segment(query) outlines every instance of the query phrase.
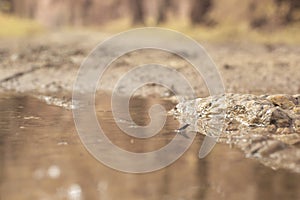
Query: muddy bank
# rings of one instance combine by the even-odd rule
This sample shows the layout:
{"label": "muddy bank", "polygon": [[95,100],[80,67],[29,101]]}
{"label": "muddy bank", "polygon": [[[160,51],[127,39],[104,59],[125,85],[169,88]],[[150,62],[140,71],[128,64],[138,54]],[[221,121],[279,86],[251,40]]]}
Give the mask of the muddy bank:
{"label": "muddy bank", "polygon": [[[84,147],[77,134],[71,112],[56,106],[50,106],[30,96],[2,93],[0,97],[0,176],[1,180],[0,187],[0,199],[68,199],[72,200],[97,199],[123,199],[133,200],[146,199],[163,199],[167,200],[182,199],[202,199],[206,200],[221,199],[239,200],[268,199],[299,199],[300,174],[296,174],[286,170],[273,170],[252,159],[246,159],[243,153],[235,148],[230,148],[225,144],[218,144],[210,154],[204,159],[198,159],[197,154],[203,140],[203,134],[197,135],[192,145],[184,155],[173,164],[159,171],[143,174],[130,174],[117,171],[107,167],[95,159]],[[163,129],[156,136],[146,140],[134,138],[122,132],[116,124],[111,112],[102,112],[110,109],[110,102],[108,98],[101,96],[103,102],[96,107],[96,113],[103,129],[112,142],[124,149],[133,152],[145,152],[159,148],[170,142],[176,133],[174,131],[178,126],[178,121],[169,116]],[[133,119],[143,123],[147,122],[149,106],[154,103],[159,103],[169,109],[175,105],[160,99],[150,99],[133,98]],[[108,156],[112,152],[108,149],[104,149],[104,153]],[[181,136],[180,140],[187,140]]]}
{"label": "muddy bank", "polygon": [[[28,94],[42,100],[48,104],[72,109],[71,97],[74,81],[81,63],[94,47],[108,36],[104,34],[89,34],[57,33],[46,36],[19,42],[1,42],[0,55],[0,91]],[[300,94],[300,60],[299,56],[300,46],[289,46],[281,44],[236,44],[232,43],[220,44],[202,44],[215,62],[222,79],[227,93],[264,95],[271,94]],[[228,136],[224,137],[226,142],[236,145],[244,151],[246,156],[255,157],[260,161],[273,168],[284,168],[299,173],[299,131],[292,132],[284,127],[279,127],[275,130],[270,127],[265,129],[261,127],[244,130],[240,127],[235,127]],[[191,64],[175,55],[160,51],[148,50],[128,53],[113,62],[100,80],[99,85],[102,91],[111,92],[118,80],[129,70],[139,65],[153,62],[172,67],[188,78],[198,97],[205,97],[209,95],[207,88],[201,76],[196,73]],[[167,89],[155,84],[150,84],[141,89],[136,91],[135,96],[147,97],[156,96],[166,99],[172,99],[172,92]],[[118,93],[127,95],[128,88],[126,84]],[[260,107],[262,102],[254,100],[248,108],[257,103]],[[298,123],[297,118],[292,118],[293,124]],[[247,141],[240,139],[235,140],[234,137],[241,137]],[[189,52],[185,52],[187,56],[194,56]],[[171,81],[173,77],[162,77]],[[103,53],[113,57],[108,51]],[[133,80],[128,79],[128,87]],[[280,110],[278,115],[284,115]],[[156,78],[161,78],[159,73]]]}
{"label": "muddy bank", "polygon": [[189,131],[196,131],[212,137],[219,137],[217,141],[242,149],[247,157],[254,158],[266,165],[274,169],[285,168],[300,174],[300,94],[292,96],[290,95],[263,95],[259,96],[240,94],[225,94],[227,95],[214,96],[206,98],[200,98],[195,100],[179,103],[173,111],[174,115],[183,124],[190,124]]}

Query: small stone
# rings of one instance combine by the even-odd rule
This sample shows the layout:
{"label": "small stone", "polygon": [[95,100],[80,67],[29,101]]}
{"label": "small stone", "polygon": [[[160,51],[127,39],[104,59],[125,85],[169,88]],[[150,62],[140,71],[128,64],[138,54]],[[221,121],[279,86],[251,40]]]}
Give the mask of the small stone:
{"label": "small stone", "polygon": [[10,60],[14,62],[17,61],[19,59],[19,55],[17,54],[12,54],[14,55],[11,55],[10,59],[12,59]]}
{"label": "small stone", "polygon": [[234,67],[233,66],[228,64],[224,64],[223,67],[228,70],[229,69],[233,69]]}
{"label": "small stone", "polygon": [[255,157],[267,157],[276,152],[282,150],[286,146],[283,142],[271,139],[272,140],[266,140],[263,136],[262,138],[258,138],[258,140],[253,140],[253,142],[247,147],[249,151],[250,155],[254,156]]}
{"label": "small stone", "polygon": [[296,114],[300,114],[300,106],[295,106],[293,109],[294,113]]}
{"label": "small stone", "polygon": [[239,122],[235,121],[237,120],[232,120],[234,121],[229,122],[226,128],[226,131],[237,131],[239,126]]}
{"label": "small stone", "polygon": [[298,95],[293,95],[293,97],[295,100],[295,104],[298,105],[300,104],[300,94],[296,94]]}
{"label": "small stone", "polygon": [[295,98],[291,97],[293,96],[287,95],[270,95],[270,96],[266,98],[271,101],[274,105],[278,106],[284,109],[288,109],[294,107],[296,102]]}
{"label": "small stone", "polygon": [[291,132],[290,128],[285,128],[287,127],[283,128],[285,127],[279,127],[281,128],[277,128],[276,133],[279,134],[290,134]]}
{"label": "small stone", "polygon": [[298,118],[296,121],[295,119],[294,125],[294,129],[296,132],[300,132],[300,121]]}
{"label": "small stone", "polygon": [[270,124],[272,125],[268,125],[267,128],[268,132],[273,133],[275,133],[277,128],[276,127],[274,124]]}
{"label": "small stone", "polygon": [[270,120],[270,124],[273,124],[277,126],[278,127],[290,127],[292,122],[292,120],[287,113],[283,112],[285,111],[279,108],[277,108],[272,112]]}
{"label": "small stone", "polygon": [[257,152],[264,157],[268,156],[281,150],[285,148],[285,144],[283,142],[274,140],[271,140],[266,142],[266,145],[265,145]]}

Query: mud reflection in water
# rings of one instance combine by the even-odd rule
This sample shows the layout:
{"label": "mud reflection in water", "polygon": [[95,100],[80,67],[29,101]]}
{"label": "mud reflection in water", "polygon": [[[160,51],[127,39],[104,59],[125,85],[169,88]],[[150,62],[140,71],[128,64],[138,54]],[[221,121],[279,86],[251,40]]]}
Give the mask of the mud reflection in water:
{"label": "mud reflection in water", "polygon": [[[198,151],[204,136],[198,135],[190,149],[180,159],[170,166],[157,172],[139,175],[122,173],[106,167],[93,158],[82,145],[75,130],[71,111],[57,107],[47,105],[34,98],[26,96],[2,95],[0,99],[0,194],[0,199],[69,199],[73,200],[92,199],[187,199],[300,199],[300,175],[282,170],[274,171],[253,160],[245,159],[243,154],[237,150],[231,149],[225,145],[218,144],[210,155],[202,160],[198,160]],[[98,117],[108,136],[114,143],[127,150],[138,152],[153,150],[163,146],[174,137],[174,129],[178,128],[178,123],[172,118],[168,118],[166,125],[159,134],[148,140],[138,140],[122,133],[115,124],[110,111],[108,99],[103,97],[101,101],[106,101],[107,105],[97,106]],[[148,100],[138,99],[132,99],[132,116],[138,124],[142,125],[149,122],[147,110],[152,103],[162,103],[169,110],[174,104],[153,99]]]}

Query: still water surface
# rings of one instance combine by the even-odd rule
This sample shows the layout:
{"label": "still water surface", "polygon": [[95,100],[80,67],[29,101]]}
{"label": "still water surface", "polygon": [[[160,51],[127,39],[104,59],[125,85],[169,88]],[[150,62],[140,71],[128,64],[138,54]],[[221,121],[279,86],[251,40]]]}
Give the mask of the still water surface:
{"label": "still water surface", "polygon": [[[182,157],[170,166],[155,172],[144,174],[131,174],[119,172],[103,165],[91,156],[83,146],[76,132],[72,116],[72,112],[55,106],[50,106],[30,96],[20,96],[1,94],[0,100],[0,199],[6,200],[21,199],[39,199],[43,200],[52,199],[86,200],[101,199],[128,199],[132,200],[141,199],[162,199],[166,200],[201,199],[207,200],[220,199],[240,200],[265,199],[300,199],[300,175],[283,170],[275,171],[266,167],[254,160],[246,159],[242,153],[223,144],[216,145],[212,152],[204,159],[198,159],[198,152],[204,137],[199,134],[190,148]],[[110,109],[110,103],[107,97],[101,97],[101,105],[97,105],[97,115],[101,125],[113,143],[127,150],[137,152],[144,152],[157,149],[168,143],[174,136],[174,130],[178,128],[178,124],[172,117],[168,117],[164,129],[156,136],[146,140],[139,140],[124,134],[115,124]],[[131,99],[131,110],[132,118],[140,125],[146,125],[149,121],[147,110],[154,103],[159,103],[165,106],[168,111],[175,105],[169,102],[156,99],[137,99]]]}

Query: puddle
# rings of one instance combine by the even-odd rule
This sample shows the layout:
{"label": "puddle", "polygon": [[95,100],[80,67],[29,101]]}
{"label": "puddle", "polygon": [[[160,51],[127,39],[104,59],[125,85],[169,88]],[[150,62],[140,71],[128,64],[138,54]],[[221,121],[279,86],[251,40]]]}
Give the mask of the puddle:
{"label": "puddle", "polygon": [[[294,173],[284,170],[273,170],[252,159],[246,159],[242,151],[231,149],[226,144],[217,144],[211,153],[204,159],[198,159],[198,152],[204,137],[198,134],[189,150],[178,160],[167,168],[151,173],[137,175],[118,172],[103,165],[93,158],[82,145],[75,129],[71,111],[47,104],[35,98],[27,96],[16,96],[1,94],[0,102],[0,199],[114,199],[163,199],[167,200],[182,199],[245,199],[300,199],[300,174]],[[103,129],[107,131],[112,142],[127,150],[137,152],[145,152],[162,147],[174,137],[174,130],[178,128],[178,122],[171,117],[167,118],[166,126],[158,135],[146,140],[136,139],[122,133],[113,120],[110,110],[108,98],[102,97],[102,104],[97,106],[97,115]],[[154,103],[160,103],[168,109],[175,106],[169,102],[159,100],[154,98],[145,100],[136,98],[130,101],[132,118],[140,125],[146,125],[149,121],[147,110]]]}

